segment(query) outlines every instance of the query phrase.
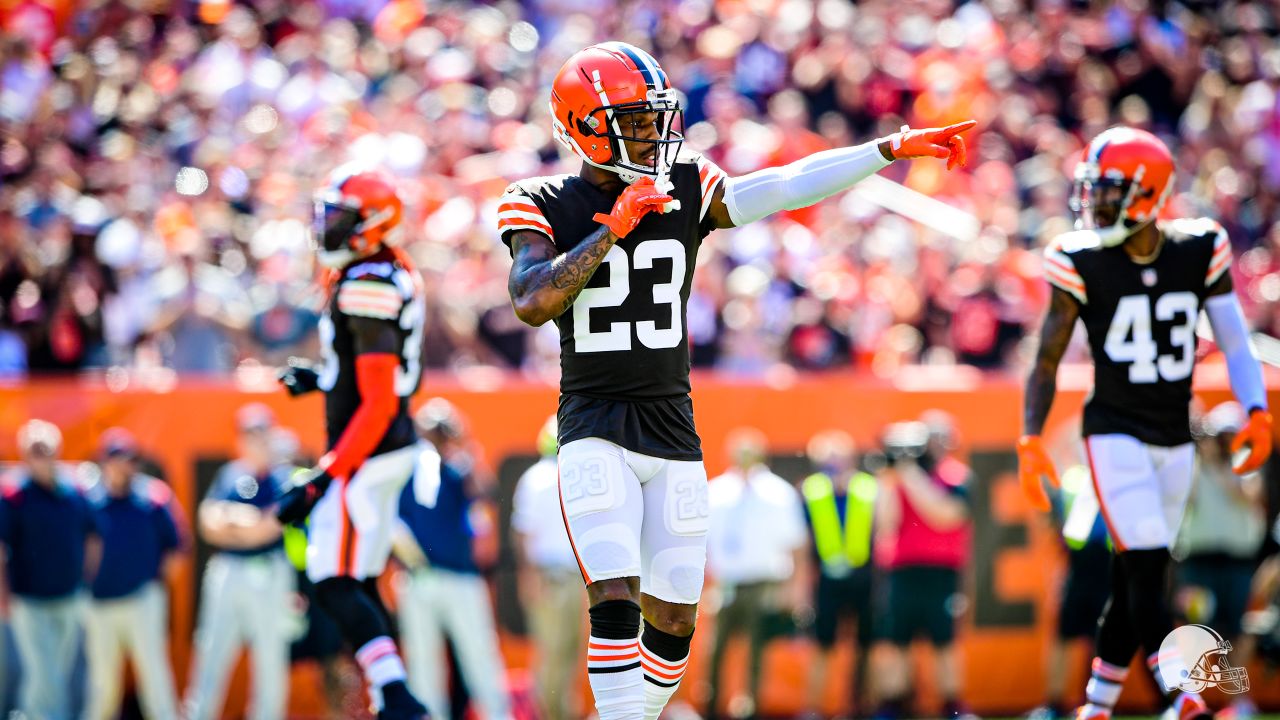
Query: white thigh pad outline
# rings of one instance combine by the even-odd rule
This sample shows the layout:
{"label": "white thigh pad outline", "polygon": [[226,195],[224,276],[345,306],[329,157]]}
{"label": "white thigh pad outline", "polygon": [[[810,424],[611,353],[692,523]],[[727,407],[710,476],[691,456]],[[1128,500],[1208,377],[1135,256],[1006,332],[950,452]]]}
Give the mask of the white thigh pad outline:
{"label": "white thigh pad outline", "polygon": [[662,514],[650,513],[646,515],[642,539],[643,567],[641,577],[641,591],[664,601],[681,604],[695,604],[699,601],[705,574],[707,534],[710,526],[707,477],[701,462],[664,460],[662,468],[643,488],[646,506],[652,510],[661,504]]}
{"label": "white thigh pad outline", "polygon": [[625,523],[596,524],[575,537],[582,561],[594,578],[601,579],[615,577],[633,577],[639,575],[640,567],[640,549],[639,538]]}
{"label": "white thigh pad outline", "polygon": [[661,550],[648,557],[642,572],[642,592],[668,602],[680,604],[695,604],[699,602],[705,576],[706,553],[705,546],[690,545]]}
{"label": "white thigh pad outline", "polygon": [[599,455],[586,455],[560,459],[560,489],[566,515],[572,519],[586,514],[613,509],[625,503],[627,492],[621,477],[623,466],[621,455],[615,459]]}
{"label": "white thigh pad outline", "polygon": [[639,480],[626,462],[626,451],[616,444],[597,438],[585,438],[561,446],[558,458],[560,497],[571,540],[588,584],[608,579],[639,576],[641,571],[641,526],[644,510]]}
{"label": "white thigh pad outline", "polygon": [[709,531],[710,517],[708,491],[708,483],[704,472],[681,472],[682,469],[671,468],[667,470],[668,484],[664,500],[664,514],[667,528],[674,534],[691,536],[704,535]]}

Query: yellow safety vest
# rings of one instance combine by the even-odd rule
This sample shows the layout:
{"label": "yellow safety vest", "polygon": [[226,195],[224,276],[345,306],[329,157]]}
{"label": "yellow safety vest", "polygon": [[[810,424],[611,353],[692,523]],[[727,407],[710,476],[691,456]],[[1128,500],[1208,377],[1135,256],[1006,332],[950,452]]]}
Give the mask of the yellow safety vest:
{"label": "yellow safety vest", "polygon": [[[304,524],[303,528],[293,525],[286,525],[283,529],[282,534],[285,556],[298,571],[306,571],[307,531]],[[307,472],[306,468],[296,467],[291,474],[291,479],[297,479],[298,476]]]}
{"label": "yellow safety vest", "polygon": [[872,525],[877,488],[874,478],[866,473],[858,472],[851,478],[847,499],[845,523],[842,530],[836,502],[833,482],[826,474],[816,473],[806,478],[802,487],[812,525],[817,552],[824,566],[835,567],[846,565],[855,568],[864,566],[870,558]]}
{"label": "yellow safety vest", "polygon": [[305,529],[290,525],[283,528],[283,539],[285,555],[292,565],[299,571],[305,571],[306,565],[307,534]]}
{"label": "yellow safety vest", "polygon": [[1062,534],[1068,547],[1073,550],[1080,550],[1088,544],[1100,509],[1092,483],[1092,477],[1088,468],[1083,465],[1075,465],[1065,470],[1061,476],[1061,485],[1063,505],[1063,521]]}

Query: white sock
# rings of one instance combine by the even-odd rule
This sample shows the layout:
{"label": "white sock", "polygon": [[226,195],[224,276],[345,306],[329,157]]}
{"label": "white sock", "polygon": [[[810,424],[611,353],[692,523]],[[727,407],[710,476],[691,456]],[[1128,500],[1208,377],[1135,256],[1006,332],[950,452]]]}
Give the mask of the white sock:
{"label": "white sock", "polygon": [[639,647],[641,664],[644,677],[644,720],[656,720],[672,696],[678,688],[687,667],[689,656],[675,662],[666,660],[649,651],[641,641]]}
{"label": "white sock", "polygon": [[1092,663],[1091,676],[1086,688],[1086,699],[1088,703],[1096,708],[1110,711],[1116,704],[1128,674],[1128,668],[1123,668],[1106,662],[1099,658],[1095,657]]}
{"label": "white sock", "polygon": [[638,638],[623,640],[597,638],[593,636],[589,638],[587,658],[588,675],[595,702],[599,720],[641,720],[645,717],[646,685],[641,667]]}
{"label": "white sock", "polygon": [[405,668],[392,639],[387,636],[379,636],[364,645],[356,651],[355,656],[358,664],[361,668],[366,679],[372,688],[381,688],[390,682],[405,681],[407,677]]}

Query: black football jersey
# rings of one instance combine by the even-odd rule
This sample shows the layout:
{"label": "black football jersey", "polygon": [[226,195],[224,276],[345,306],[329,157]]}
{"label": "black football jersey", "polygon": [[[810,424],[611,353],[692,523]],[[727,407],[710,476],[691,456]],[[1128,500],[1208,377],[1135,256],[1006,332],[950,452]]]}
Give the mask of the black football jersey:
{"label": "black football jersey", "polygon": [[421,377],[420,360],[426,305],[421,279],[404,254],[385,248],[375,254],[356,261],[343,270],[332,288],[328,304],[319,321],[319,336],[323,365],[319,372],[319,387],[325,394],[327,446],[330,450],[336,445],[360,405],[361,398],[357,382],[355,340],[350,324],[352,317],[392,324],[399,337],[400,366],[395,375],[395,391],[399,399],[399,411],[372,455],[377,455],[407,446],[417,441],[407,402],[417,388]]}
{"label": "black football jersey", "polygon": [[[672,194],[680,208],[646,214],[632,232],[616,243],[570,308],[556,319],[561,341],[561,397],[558,421],[561,444],[587,437],[600,437],[637,452],[672,459],[701,459],[700,443],[693,423],[689,376],[690,366],[686,311],[697,252],[704,237],[714,228],[707,212],[716,188],[724,178],[723,172],[703,156],[685,154],[671,167]],[[501,199],[498,221],[503,242],[510,247],[513,233],[530,229],[549,236],[559,252],[568,252],[601,227],[592,216],[610,212],[618,196],[607,194],[575,174],[529,179],[512,184]]]}
{"label": "black football jersey", "polygon": [[1120,246],[1105,248],[1094,242],[1081,242],[1072,233],[1052,241],[1045,251],[1045,273],[1051,284],[1071,294],[1078,301],[1095,367],[1094,387],[1084,409],[1083,435],[1126,434],[1152,445],[1171,446],[1191,441],[1189,414],[1197,340],[1195,330],[1208,289],[1228,270],[1231,260],[1230,244],[1223,228],[1211,219],[1176,219],[1159,225],[1164,241],[1155,258],[1146,264],[1134,261]]}

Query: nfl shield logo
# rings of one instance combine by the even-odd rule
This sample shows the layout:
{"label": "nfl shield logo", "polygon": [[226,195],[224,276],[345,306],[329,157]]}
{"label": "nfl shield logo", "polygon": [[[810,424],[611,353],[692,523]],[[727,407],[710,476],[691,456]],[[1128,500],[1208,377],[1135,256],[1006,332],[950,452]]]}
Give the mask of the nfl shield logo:
{"label": "nfl shield logo", "polygon": [[1155,269],[1149,268],[1142,271],[1142,281],[1145,286],[1152,287],[1156,285],[1157,281],[1157,275]]}

